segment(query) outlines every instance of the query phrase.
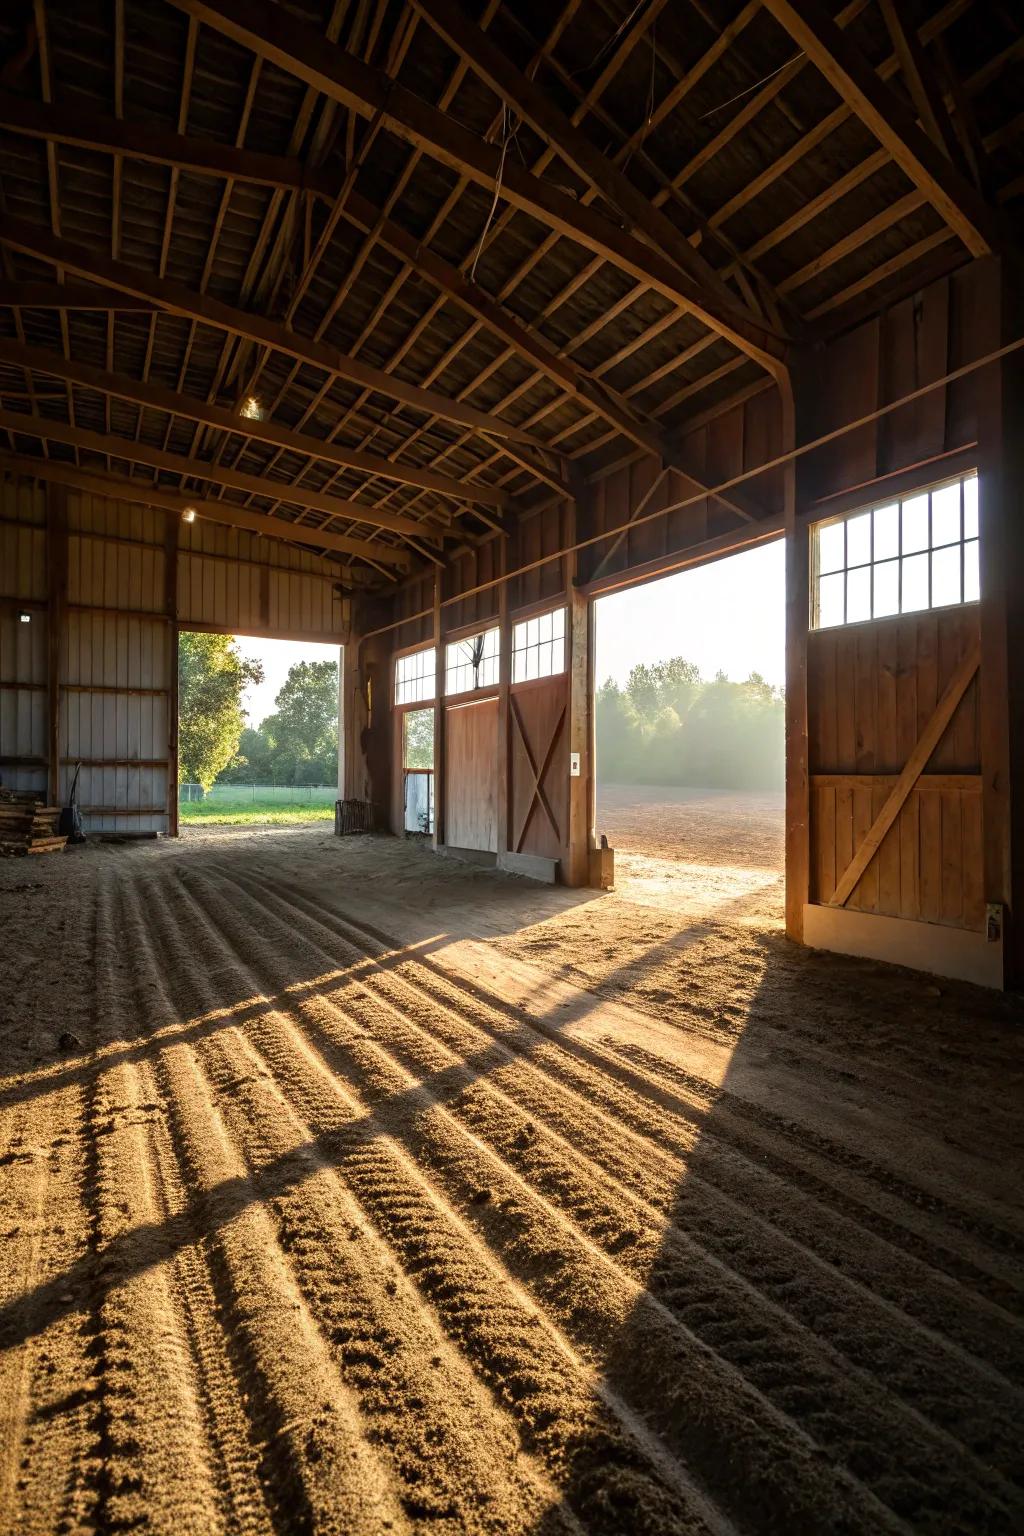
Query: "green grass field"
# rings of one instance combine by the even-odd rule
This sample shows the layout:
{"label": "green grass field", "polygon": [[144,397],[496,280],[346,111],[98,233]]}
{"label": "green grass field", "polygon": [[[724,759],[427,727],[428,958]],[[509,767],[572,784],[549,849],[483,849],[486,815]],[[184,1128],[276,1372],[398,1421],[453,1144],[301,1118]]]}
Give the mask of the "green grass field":
{"label": "green grass field", "polygon": [[179,807],[179,820],[182,825],[292,825],[333,820],[336,789],[323,787],[303,788],[257,786],[254,792],[250,786],[216,785],[202,801],[181,800]]}

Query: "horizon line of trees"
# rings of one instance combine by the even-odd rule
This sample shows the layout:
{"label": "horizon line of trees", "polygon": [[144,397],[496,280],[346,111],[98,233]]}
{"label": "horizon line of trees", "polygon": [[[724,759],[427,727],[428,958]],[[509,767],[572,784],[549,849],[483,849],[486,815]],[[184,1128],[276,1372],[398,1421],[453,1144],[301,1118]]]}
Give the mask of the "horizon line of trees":
{"label": "horizon line of trees", "polygon": [[722,671],[706,681],[695,664],[679,656],[664,662],[634,666],[623,688],[610,677],[596,690],[596,734],[598,773],[608,783],[779,790],[784,784],[784,689],[771,685],[756,671],[743,682],[732,682]]}

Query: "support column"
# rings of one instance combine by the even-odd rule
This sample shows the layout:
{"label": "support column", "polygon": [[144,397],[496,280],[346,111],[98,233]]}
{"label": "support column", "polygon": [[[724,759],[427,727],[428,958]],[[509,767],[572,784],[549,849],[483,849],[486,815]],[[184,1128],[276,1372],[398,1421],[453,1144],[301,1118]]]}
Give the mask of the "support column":
{"label": "support column", "polygon": [[[499,858],[510,849],[510,808],[512,793],[511,723],[512,628],[509,604],[509,583],[503,580],[498,587],[499,677],[497,743],[497,853]],[[500,551],[500,574],[504,575],[508,568],[508,542],[502,539]]]}
{"label": "support column", "polygon": [[[786,647],[785,760],[786,787],[785,880],[785,923],[787,936],[797,942],[803,941],[804,908],[809,896],[809,815],[807,661],[809,613],[809,541],[807,525],[799,516],[796,460],[790,460],[783,468],[784,519],[786,548],[785,642]],[[783,447],[787,450],[796,447],[796,405],[792,379],[787,373],[778,380],[782,406]]]}
{"label": "support column", "polygon": [[443,687],[445,674],[443,615],[443,571],[438,567],[434,577],[433,616],[433,642],[435,658],[434,731],[434,819],[433,845],[436,849],[445,845],[445,799],[446,725]]}
{"label": "support column", "polygon": [[[566,594],[569,650],[568,693],[568,746],[570,757],[566,850],[562,863],[562,879],[567,886],[586,887],[590,880],[590,851],[594,841],[595,806],[593,696],[593,603],[577,588],[578,558],[575,552],[564,556],[563,566]],[[583,486],[578,489],[578,502],[566,510],[565,544],[576,542],[579,512],[587,503]],[[571,772],[572,758],[579,755],[579,774]]]}
{"label": "support column", "polygon": [[167,801],[168,835],[176,838],[179,834],[179,742],[179,638],[177,585],[178,567],[179,522],[176,516],[170,514],[165,521],[165,611],[169,619],[168,628],[168,738]]}
{"label": "support column", "polygon": [[47,674],[48,684],[47,707],[47,760],[48,766],[47,799],[50,805],[59,805],[61,796],[60,771],[60,711],[61,653],[66,614],[68,570],[67,492],[64,486],[51,484],[46,487],[48,594],[47,621]]}
{"label": "support column", "polygon": [[337,799],[346,799],[346,734],[348,715],[346,708],[346,671],[348,659],[348,647],[343,645],[339,647],[338,723],[337,782]]}

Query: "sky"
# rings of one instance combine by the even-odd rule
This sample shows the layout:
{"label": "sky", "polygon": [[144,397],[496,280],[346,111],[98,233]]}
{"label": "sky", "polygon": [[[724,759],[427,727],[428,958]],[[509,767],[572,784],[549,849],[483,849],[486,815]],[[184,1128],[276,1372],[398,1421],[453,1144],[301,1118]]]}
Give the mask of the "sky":
{"label": "sky", "polygon": [[738,682],[757,670],[771,684],[782,685],[785,679],[784,612],[784,541],[779,541],[612,595],[598,602],[595,678],[598,686],[610,677],[622,685],[634,664],[659,662],[679,655],[699,666],[702,676],[711,678],[720,670]]}
{"label": "sky", "polygon": [[259,639],[246,636],[235,636],[236,645],[243,656],[260,661],[264,667],[265,683],[258,685],[249,685],[243,696],[243,706],[250,726],[256,727],[275,710],[275,698],[286,678],[289,668],[298,661],[338,660],[339,646],[301,642]]}

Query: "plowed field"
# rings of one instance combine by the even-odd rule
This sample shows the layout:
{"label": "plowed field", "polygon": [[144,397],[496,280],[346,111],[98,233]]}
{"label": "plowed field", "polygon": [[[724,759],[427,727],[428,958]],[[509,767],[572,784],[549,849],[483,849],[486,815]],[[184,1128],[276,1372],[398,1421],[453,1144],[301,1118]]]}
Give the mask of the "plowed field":
{"label": "plowed field", "polygon": [[6,1532],[290,1532],[748,1533],[1017,1532],[1024,1528],[1020,1006],[1002,998],[868,964],[831,961],[787,946],[775,927],[724,911],[694,922],[640,897],[540,889],[382,838],[339,839],[317,829],[191,833],[179,845],[93,846],[65,856],[0,864],[4,920],[0,1100],[0,1529]]}

